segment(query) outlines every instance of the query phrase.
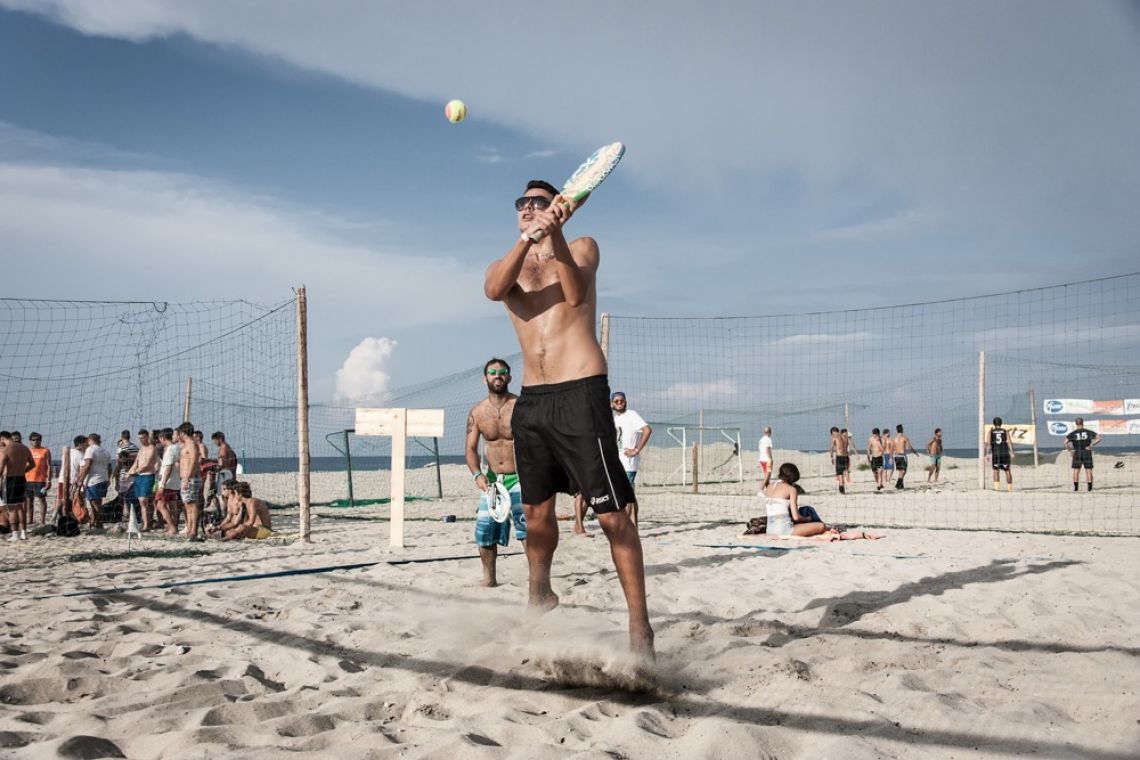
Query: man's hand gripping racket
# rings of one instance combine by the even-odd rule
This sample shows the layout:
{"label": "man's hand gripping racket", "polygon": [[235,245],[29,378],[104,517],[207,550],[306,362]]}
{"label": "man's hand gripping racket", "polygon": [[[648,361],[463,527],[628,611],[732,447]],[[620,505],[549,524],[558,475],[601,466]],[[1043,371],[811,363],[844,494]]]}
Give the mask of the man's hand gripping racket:
{"label": "man's hand gripping racket", "polygon": [[[600,148],[583,163],[578,168],[565,183],[562,192],[553,200],[561,210],[554,212],[561,216],[563,223],[583,203],[593,190],[597,188],[619,163],[625,151],[624,145],[618,141]],[[542,240],[546,232],[540,228],[526,234],[529,239],[536,243]]]}

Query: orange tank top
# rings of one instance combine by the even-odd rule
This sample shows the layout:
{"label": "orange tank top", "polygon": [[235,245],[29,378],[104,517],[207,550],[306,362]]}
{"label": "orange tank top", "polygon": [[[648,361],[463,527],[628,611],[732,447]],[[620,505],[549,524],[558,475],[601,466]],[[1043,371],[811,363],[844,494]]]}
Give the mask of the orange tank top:
{"label": "orange tank top", "polygon": [[42,483],[48,481],[50,476],[48,469],[49,455],[49,450],[45,446],[40,448],[33,448],[29,450],[33,458],[34,466],[32,470],[27,473],[26,478],[28,482]]}

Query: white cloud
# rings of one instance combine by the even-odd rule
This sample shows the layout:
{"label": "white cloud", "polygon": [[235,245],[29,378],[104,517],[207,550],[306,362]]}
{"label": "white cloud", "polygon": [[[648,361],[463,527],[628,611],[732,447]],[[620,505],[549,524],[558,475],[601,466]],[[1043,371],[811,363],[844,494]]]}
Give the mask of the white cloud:
{"label": "white cloud", "polygon": [[199,177],[151,171],[127,171],[0,162],[0,240],[4,241],[6,274],[11,281],[25,283],[31,292],[54,297],[117,300],[143,298],[174,301],[239,298],[272,304],[290,298],[293,285],[307,285],[310,302],[310,359],[313,386],[328,393],[334,372],[348,347],[365,335],[398,326],[404,328],[462,323],[499,314],[501,307],[487,300],[472,282],[482,282],[482,271],[440,254],[429,240],[420,251],[379,242],[372,244],[345,241],[340,234],[359,225],[262,197],[254,196]]}
{"label": "white cloud", "polygon": [[385,337],[367,337],[354,347],[336,374],[336,400],[346,402],[381,401],[389,389],[390,377],[386,369],[397,342]]}
{"label": "white cloud", "polygon": [[807,242],[814,244],[853,243],[870,243],[905,238],[924,228],[932,225],[937,220],[935,215],[912,210],[899,213],[886,218],[869,221],[857,224],[821,230],[813,233],[807,238]]}
{"label": "white cloud", "polygon": [[707,382],[681,382],[675,383],[661,390],[644,393],[644,399],[637,403],[670,405],[674,406],[690,404],[695,402],[708,401],[717,397],[734,398],[738,392],[738,384],[735,378],[723,378]]}
{"label": "white cloud", "polygon": [[544,149],[542,150],[533,151],[525,155],[525,159],[546,158],[552,157],[558,154],[558,151],[553,149]]}
{"label": "white cloud", "polygon": [[795,347],[826,347],[837,346],[848,347],[857,346],[875,339],[876,333],[864,331],[859,332],[834,334],[827,333],[809,334],[798,334],[789,336],[773,341],[769,345],[774,348]]}
{"label": "white cloud", "polygon": [[1140,156],[1133,147],[1140,125],[1135,24],[1126,3],[1041,4],[1033,2],[910,3],[797,5],[774,2],[702,4],[662,0],[648,21],[643,5],[586,1],[542,9],[543,32],[576,42],[571,74],[556,76],[557,97],[551,97],[545,80],[501,75],[517,66],[517,40],[534,36],[535,17],[459,0],[423,3],[304,2],[281,0],[122,0],[113,4],[71,0],[0,0],[5,6],[39,12],[86,33],[140,40],[179,33],[431,102],[442,102],[458,91],[485,118],[518,127],[581,152],[616,137],[631,146],[623,172],[652,182],[715,187],[748,173],[797,177],[810,195],[839,188],[901,199],[905,207],[938,208],[958,219],[964,209],[1006,229],[1019,220],[1034,228],[1058,206],[1100,237],[1116,230],[1095,220],[1132,218],[1131,199],[1140,188]]}

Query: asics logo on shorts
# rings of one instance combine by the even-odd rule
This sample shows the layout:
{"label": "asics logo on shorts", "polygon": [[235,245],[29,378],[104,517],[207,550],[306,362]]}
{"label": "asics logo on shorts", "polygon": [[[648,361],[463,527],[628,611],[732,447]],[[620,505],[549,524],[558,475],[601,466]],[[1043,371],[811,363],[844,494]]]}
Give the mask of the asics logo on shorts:
{"label": "asics logo on shorts", "polygon": [[590,502],[591,506],[602,504],[606,503],[610,501],[610,495],[604,495],[599,497],[591,497]]}

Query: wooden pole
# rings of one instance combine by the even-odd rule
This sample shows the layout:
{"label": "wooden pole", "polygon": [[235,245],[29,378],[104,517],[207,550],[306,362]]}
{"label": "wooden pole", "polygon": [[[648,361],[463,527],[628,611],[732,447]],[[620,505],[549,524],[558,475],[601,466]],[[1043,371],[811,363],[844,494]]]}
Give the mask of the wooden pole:
{"label": "wooden pole", "polygon": [[297,399],[298,457],[298,470],[297,479],[299,512],[299,540],[306,543],[310,541],[310,463],[307,335],[307,296],[305,287],[301,286],[296,293],[297,369],[298,394]]}
{"label": "wooden pole", "polygon": [[699,466],[699,452],[700,446],[698,443],[694,443],[692,451],[692,493],[698,493],[699,489],[699,474],[698,470]]}
{"label": "wooden pole", "polygon": [[608,312],[601,315],[600,342],[600,346],[604,356],[608,363],[608,352],[610,320]]}
{"label": "wooden pole", "polygon": [[188,376],[186,384],[184,402],[183,422],[185,423],[190,421],[192,394],[192,377]]}
{"label": "wooden pole", "polygon": [[1028,395],[1030,410],[1030,422],[1033,433],[1033,455],[1034,467],[1037,468],[1039,463],[1037,442],[1036,437],[1036,410],[1035,391],[1031,386],[1028,391]]}
{"label": "wooden pole", "polygon": [[[844,427],[850,433],[851,428],[850,427],[849,408],[849,404],[846,400],[844,403],[844,417],[845,423]],[[846,455],[846,451],[844,454]]]}
{"label": "wooden pole", "polygon": [[985,426],[985,352],[981,351],[979,356],[978,401],[978,431],[977,435],[978,447],[978,483],[980,489],[986,490],[985,445],[985,438],[984,434]]}
{"label": "wooden pole", "polygon": [[392,435],[391,456],[390,530],[390,547],[404,548],[405,471],[406,438],[407,424],[407,409],[401,408],[395,410],[395,428]]}

